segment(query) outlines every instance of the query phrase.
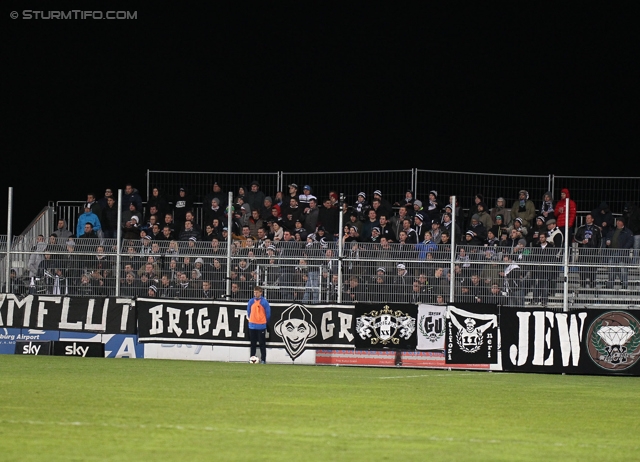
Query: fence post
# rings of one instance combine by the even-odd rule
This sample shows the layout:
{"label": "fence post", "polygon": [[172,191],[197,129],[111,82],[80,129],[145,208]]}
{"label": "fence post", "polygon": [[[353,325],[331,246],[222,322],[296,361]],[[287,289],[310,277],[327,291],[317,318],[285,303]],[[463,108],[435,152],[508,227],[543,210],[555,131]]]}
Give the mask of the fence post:
{"label": "fence post", "polygon": [[6,292],[9,293],[11,292],[11,281],[10,277],[11,265],[11,243],[12,239],[11,235],[12,231],[12,210],[13,188],[9,186],[8,191],[7,226],[7,242],[6,261],[5,270]]}
{"label": "fence post", "polygon": [[564,231],[565,235],[564,244],[564,259],[563,263],[564,269],[564,275],[563,298],[563,311],[568,313],[568,283],[569,285],[568,276],[569,270],[568,266],[569,262],[569,255],[568,251],[569,247],[569,200],[568,196],[565,200],[565,207],[564,211],[565,217],[565,227]]}
{"label": "fence post", "polygon": [[341,191],[339,199],[339,225],[338,248],[338,284],[337,303],[342,303],[342,276],[343,254],[343,238],[344,234],[343,229],[343,207],[345,199],[345,195]]}
{"label": "fence post", "polygon": [[449,300],[450,304],[455,302],[454,298],[455,292],[454,288],[455,286],[455,255],[456,249],[455,249],[458,236],[455,235],[455,226],[456,224],[455,219],[456,215],[455,210],[455,205],[457,200],[455,194],[452,198],[452,206],[453,208],[451,230],[451,241],[450,264]]}
{"label": "fence post", "polygon": [[231,266],[232,244],[233,217],[234,213],[233,206],[233,192],[229,190],[228,194],[227,213],[227,226],[228,230],[227,239],[227,257],[226,280],[225,297],[228,302],[231,298]]}
{"label": "fence post", "polygon": [[123,243],[122,216],[122,189],[118,189],[118,198],[117,203],[118,211],[117,220],[116,243],[116,259],[115,278],[116,286],[115,290],[118,297],[120,295],[121,261]]}

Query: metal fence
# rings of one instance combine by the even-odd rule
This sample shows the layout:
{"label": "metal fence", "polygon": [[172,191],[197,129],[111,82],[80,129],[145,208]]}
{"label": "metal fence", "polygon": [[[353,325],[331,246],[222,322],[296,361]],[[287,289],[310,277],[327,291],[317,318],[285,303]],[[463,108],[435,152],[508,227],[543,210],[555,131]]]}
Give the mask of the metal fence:
{"label": "metal fence", "polygon": [[[301,188],[308,184],[317,197],[326,197],[331,190],[344,194],[347,205],[353,203],[358,193],[364,192],[370,200],[373,190],[382,190],[383,198],[392,203],[401,200],[407,190],[413,191],[415,197],[426,201],[429,191],[436,189],[441,206],[449,202],[449,195],[455,195],[463,211],[461,218],[465,221],[466,209],[472,207],[476,194],[482,194],[487,205],[492,207],[498,197],[504,197],[507,209],[511,207],[521,189],[527,190],[537,209],[546,191],[552,191],[557,201],[561,188],[568,188],[578,207],[576,226],[582,224],[583,215],[606,200],[615,216],[619,216],[628,202],[640,203],[639,177],[607,178],[486,174],[463,172],[410,169],[382,171],[302,172],[179,172],[147,171],[147,198],[154,187],[158,187],[171,204],[180,187],[185,187],[194,201],[196,220],[202,224],[203,214],[202,200],[212,191],[212,185],[217,181],[224,193],[231,192],[235,198],[255,180],[260,183],[260,190],[273,197],[280,191],[286,193],[288,184],[295,183]],[[571,248],[567,266],[553,272],[555,278],[539,277],[541,272],[558,265],[545,262],[522,261],[523,266],[540,265],[530,271],[527,286],[515,290],[519,297],[510,296],[510,303],[548,303],[552,306],[614,302],[637,304],[637,261],[635,257],[625,260],[625,265],[615,264],[605,251],[587,258],[581,249]],[[312,271],[313,290],[305,293],[313,299],[326,300],[347,294],[351,301],[360,290],[363,298],[390,301],[414,299],[417,295],[396,290],[397,264],[402,262],[408,269],[410,278],[419,277],[423,270],[438,283],[437,295],[432,288],[428,299],[440,294],[440,278],[432,274],[434,265],[442,266],[444,276],[457,269],[447,254],[427,252],[423,260],[420,250],[409,250],[392,245],[390,249],[377,249],[363,243],[354,248],[350,245],[344,248],[344,255],[339,260],[340,271],[321,272],[318,280]],[[12,241],[10,259],[5,246],[0,257],[0,276],[6,285],[7,267],[16,268],[16,277],[22,280],[28,270],[34,244],[39,233],[47,239],[58,219],[64,219],[72,231],[82,210],[82,202],[61,202],[47,204],[26,231]],[[297,288],[307,271],[295,268],[306,267],[294,258],[279,257],[277,263],[265,264],[261,257],[249,256],[258,272],[253,276],[276,292],[276,285],[268,279],[288,264],[298,276],[285,284]],[[239,252],[235,243],[229,250],[221,243],[227,254],[221,256],[225,268],[235,269]],[[578,281],[585,272],[584,267],[596,265],[595,277],[588,279],[589,287]],[[456,295],[467,297],[467,290],[454,284],[453,290],[448,284],[443,296]],[[224,281],[223,295],[230,295],[232,285],[226,283],[237,276],[232,270]],[[112,258],[123,252],[107,241],[105,251]],[[479,264],[487,272],[498,263],[482,260]],[[80,256],[91,260],[97,250],[89,249],[87,253],[80,252]],[[536,295],[544,291],[544,284],[548,285],[548,297]],[[295,294],[304,297],[305,290],[292,290]],[[383,267],[382,279],[376,272]],[[203,250],[201,258],[210,258]],[[283,289],[278,280],[278,294]],[[466,221],[458,224],[464,229]],[[524,298],[519,298],[525,287]]]}
{"label": "metal fence", "polygon": [[453,260],[449,247],[349,242],[341,250],[336,243],[234,240],[229,248],[226,242],[129,241],[119,248],[116,240],[72,239],[63,241],[34,242],[30,251],[12,251],[12,258],[27,259],[27,266],[11,272],[10,292],[21,294],[40,294],[94,296],[154,296],[166,298],[248,300],[255,285],[263,285],[270,300],[286,302],[297,301],[310,304],[331,302],[414,303],[434,303],[451,301],[489,303],[511,306],[539,305],[553,309],[615,305],[633,308],[640,305],[640,283],[639,256],[632,250],[570,248],[566,267],[563,248],[457,246]]}
{"label": "metal fence", "polygon": [[554,197],[556,200],[560,198],[561,189],[566,188],[570,191],[570,195],[576,202],[578,210],[586,212],[596,209],[602,202],[606,202],[609,207],[614,213],[620,214],[624,211],[625,205],[630,202],[640,206],[640,178],[636,177],[589,177],[553,176],[553,187]]}

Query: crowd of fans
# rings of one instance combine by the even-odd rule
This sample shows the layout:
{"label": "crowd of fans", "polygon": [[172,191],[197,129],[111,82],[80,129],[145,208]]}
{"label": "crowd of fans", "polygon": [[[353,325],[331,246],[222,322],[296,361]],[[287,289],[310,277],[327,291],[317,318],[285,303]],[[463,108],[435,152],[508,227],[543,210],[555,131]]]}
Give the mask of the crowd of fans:
{"label": "crowd of fans", "polygon": [[[286,192],[264,193],[256,180],[247,187],[238,188],[233,204],[227,204],[227,195],[217,181],[198,207],[185,186],[169,199],[156,186],[145,204],[135,186],[126,184],[120,211],[110,188],[100,200],[90,192],[75,227],[61,219],[48,237],[39,236],[28,261],[28,275],[11,271],[11,292],[107,296],[116,294],[116,252],[122,251],[120,289],[121,296],[247,300],[256,283],[270,288],[269,297],[275,301],[334,302],[341,290],[345,302],[439,303],[448,298],[451,275],[447,263],[454,254],[456,301],[499,303],[524,304],[524,292],[533,291],[533,302],[547,304],[551,283],[559,274],[565,238],[579,248],[583,263],[594,263],[580,266],[581,282],[587,287],[596,284],[596,271],[603,249],[640,249],[640,209],[630,202],[616,220],[605,201],[584,216],[584,224],[576,226],[577,207],[567,188],[556,201],[551,192],[545,192],[536,205],[526,190],[519,191],[517,200],[510,205],[500,196],[490,208],[481,193],[464,209],[433,189],[423,201],[408,190],[402,198],[387,199],[380,190],[359,193],[354,201],[341,200],[336,190],[317,198],[310,185],[289,184]],[[611,288],[617,276],[623,288],[628,287],[628,272],[624,266],[611,271],[607,285]],[[231,237],[231,293],[227,289],[227,241]],[[338,280],[338,239],[343,240],[342,281]],[[528,262],[546,263],[539,267],[527,266]],[[123,238],[120,247],[117,243],[118,230]],[[625,257],[609,252],[619,262]],[[569,236],[564,235],[568,215]]]}

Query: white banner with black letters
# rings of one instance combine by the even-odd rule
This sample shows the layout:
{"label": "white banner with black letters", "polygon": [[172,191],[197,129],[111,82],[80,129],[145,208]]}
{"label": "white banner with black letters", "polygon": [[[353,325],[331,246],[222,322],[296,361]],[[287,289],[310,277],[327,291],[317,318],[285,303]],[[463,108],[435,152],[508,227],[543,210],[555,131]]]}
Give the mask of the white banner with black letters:
{"label": "white banner with black letters", "polygon": [[[136,302],[138,317],[139,342],[213,344],[233,346],[249,346],[249,339],[246,303],[188,300],[166,300],[139,298]],[[294,361],[305,349],[332,348],[353,348],[353,327],[354,305],[305,305],[298,303],[271,303],[271,317],[267,327],[267,347],[285,348]]]}

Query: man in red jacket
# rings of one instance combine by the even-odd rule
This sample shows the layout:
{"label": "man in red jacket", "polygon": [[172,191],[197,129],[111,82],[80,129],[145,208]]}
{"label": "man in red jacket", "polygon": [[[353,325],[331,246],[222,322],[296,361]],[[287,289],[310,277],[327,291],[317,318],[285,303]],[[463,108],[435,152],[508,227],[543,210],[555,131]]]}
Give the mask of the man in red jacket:
{"label": "man in red jacket", "polygon": [[569,236],[573,236],[573,228],[575,223],[576,215],[576,204],[574,200],[570,198],[570,194],[568,188],[563,188],[561,191],[561,198],[556,204],[554,211],[558,228],[560,228],[564,233],[565,225],[566,201],[567,197],[569,200],[569,208],[568,206],[569,214],[568,218],[569,230]]}

